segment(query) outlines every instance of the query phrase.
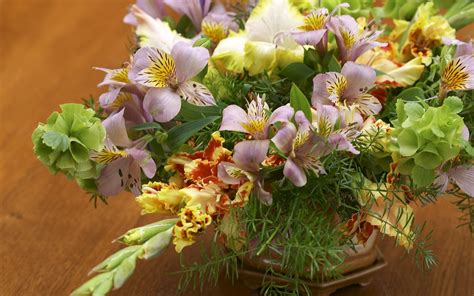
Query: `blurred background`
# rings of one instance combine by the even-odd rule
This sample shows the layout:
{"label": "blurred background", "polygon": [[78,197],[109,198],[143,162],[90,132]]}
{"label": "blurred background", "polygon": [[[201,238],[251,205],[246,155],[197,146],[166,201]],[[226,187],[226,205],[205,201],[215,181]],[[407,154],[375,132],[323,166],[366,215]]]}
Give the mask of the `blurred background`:
{"label": "blurred background", "polygon": [[[98,204],[96,209],[74,182],[68,182],[64,176],[52,176],[32,153],[31,134],[39,121],[44,121],[51,112],[58,109],[58,105],[68,102],[80,102],[81,98],[96,97],[102,92],[95,86],[103,79],[103,73],[92,69],[93,66],[116,68],[127,59],[133,37],[131,28],[121,22],[132,0],[0,0],[0,247],[0,295],[66,295],[86,280],[89,269],[119,248],[112,240],[129,229],[156,220],[156,216],[142,217],[131,195],[124,194],[109,200],[109,205]],[[439,260],[438,266],[431,272],[420,272],[411,257],[407,257],[402,248],[394,248],[392,240],[381,240],[379,245],[389,264],[367,288],[351,287],[338,291],[337,295],[474,295],[474,244],[467,228],[457,228],[459,215],[450,198],[446,196],[438,204],[415,209],[418,221],[427,221],[428,226],[434,230],[433,249]],[[179,276],[171,273],[179,271],[179,257],[173,252],[168,252],[158,259],[139,263],[135,274],[116,295],[175,295]],[[252,295],[239,281],[233,285],[224,280],[215,287],[208,286],[203,292],[186,291],[183,295]],[[187,261],[200,260],[199,245],[184,251]],[[474,24],[459,32],[459,38],[468,39],[474,37]]]}

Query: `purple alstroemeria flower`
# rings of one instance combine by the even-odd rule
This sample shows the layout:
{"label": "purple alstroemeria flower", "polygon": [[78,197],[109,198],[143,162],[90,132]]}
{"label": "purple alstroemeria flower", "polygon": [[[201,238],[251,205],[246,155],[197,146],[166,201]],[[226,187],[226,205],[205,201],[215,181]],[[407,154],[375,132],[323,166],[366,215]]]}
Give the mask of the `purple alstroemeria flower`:
{"label": "purple alstroemeria flower", "polygon": [[382,32],[383,31],[371,31],[368,29],[361,31],[358,24],[354,18],[348,15],[331,17],[327,25],[330,30],[335,34],[336,40],[340,54],[341,61],[344,63],[348,61],[354,61],[365,52],[375,47],[381,46],[382,48],[388,44],[375,41]]}
{"label": "purple alstroemeria flower", "polygon": [[304,24],[297,29],[290,32],[290,33],[298,44],[303,45],[309,45],[318,46],[318,49],[322,52],[326,51],[327,47],[328,37],[328,29],[327,25],[330,19],[339,8],[344,7],[349,7],[349,3],[342,3],[336,6],[330,15],[329,12],[326,8],[320,8],[313,11],[304,17]]}
{"label": "purple alstroemeria flower", "polygon": [[93,160],[100,164],[106,165],[102,170],[99,178],[97,182],[99,193],[105,196],[114,196],[127,188],[136,196],[140,195],[141,181],[141,169],[148,178],[154,177],[156,170],[156,165],[149,152],[144,149],[144,143],[140,141],[132,141],[128,136],[124,116],[124,109],[104,120],[103,124],[106,130],[106,139],[105,148],[101,151],[95,153],[92,157]]}
{"label": "purple alstroemeria flower", "polygon": [[313,84],[312,105],[317,108],[318,105],[333,105],[342,110],[352,107],[356,108],[362,116],[367,116],[377,114],[383,108],[378,99],[367,92],[375,84],[376,72],[369,66],[361,65],[351,62],[347,62],[342,68],[341,73],[333,72],[329,72],[317,75],[313,80]]}
{"label": "purple alstroemeria flower", "polygon": [[167,122],[171,120],[179,113],[181,106],[181,99],[196,105],[211,105],[215,104],[213,96],[205,86],[197,82],[190,80],[205,68],[209,57],[209,53],[205,48],[199,47],[193,47],[187,43],[179,42],[173,48],[170,54],[156,48],[146,47],[140,48],[134,55],[132,67],[129,74],[130,79],[138,84],[145,86],[149,88],[144,97],[144,107],[153,117],[157,122]]}
{"label": "purple alstroemeria flower", "polygon": [[441,187],[441,192],[445,192],[448,188],[449,180],[450,179],[454,181],[458,187],[471,197],[474,197],[474,166],[468,166],[459,166],[451,169],[446,172],[440,172],[436,180],[435,179],[435,184]]}
{"label": "purple alstroemeria flower", "polygon": [[127,67],[116,69],[94,68],[103,71],[106,73],[104,80],[98,84],[98,87],[104,86],[108,86],[108,91],[100,95],[99,100],[100,105],[109,115],[114,113],[123,108],[125,108],[124,117],[129,121],[131,121],[137,124],[148,122],[153,120],[150,114],[143,109],[144,88],[131,82],[128,77],[129,67]]}
{"label": "purple alstroemeria flower", "polygon": [[[156,19],[156,17],[160,19],[166,15],[165,10],[165,5],[164,0],[137,0],[135,5],[152,17]],[[124,23],[135,26],[137,25],[137,20],[134,14],[130,11],[123,19]]]}
{"label": "purple alstroemeria flower", "polygon": [[441,75],[441,89],[446,92],[452,90],[469,90],[474,89],[474,55],[463,55],[458,57],[457,57],[448,63],[444,69]]}
{"label": "purple alstroemeria flower", "polygon": [[218,176],[224,183],[237,185],[247,181],[248,180],[253,182],[253,192],[261,202],[267,205],[271,205],[272,201],[272,194],[263,189],[262,179],[259,173],[260,169],[260,164],[265,160],[269,146],[269,141],[263,140],[254,140],[252,141],[242,141],[235,145],[233,157],[234,163],[226,162],[220,162],[218,170]]}
{"label": "purple alstroemeria flower", "polygon": [[272,112],[264,99],[259,96],[257,98],[251,101],[248,105],[247,112],[237,105],[230,105],[223,110],[223,116],[220,130],[234,131],[246,133],[252,136],[253,139],[262,140],[268,139],[268,135],[271,125],[277,122],[287,122],[294,116],[294,109],[288,105],[282,106]]}
{"label": "purple alstroemeria flower", "polygon": [[164,3],[177,12],[177,13],[188,16],[191,21],[197,30],[200,30],[201,27],[201,23],[204,18],[209,12],[211,8],[211,0],[164,0]]}
{"label": "purple alstroemeria flower", "polygon": [[283,126],[272,139],[276,147],[288,156],[284,166],[284,174],[295,186],[300,187],[304,186],[307,182],[306,171],[312,171],[317,175],[326,173],[320,159],[324,150],[324,140],[318,136],[313,132],[311,124],[302,111],[297,111],[295,115],[295,119],[297,127],[291,122],[286,122]]}
{"label": "purple alstroemeria flower", "polygon": [[312,115],[313,120],[312,125],[317,135],[327,139],[327,145],[325,149],[323,149],[322,155],[326,155],[335,150],[338,151],[347,151],[353,154],[359,154],[360,152],[353,146],[352,142],[360,133],[360,129],[362,126],[362,120],[353,114],[358,114],[352,110],[338,110],[336,107],[328,105],[319,105],[317,109]]}

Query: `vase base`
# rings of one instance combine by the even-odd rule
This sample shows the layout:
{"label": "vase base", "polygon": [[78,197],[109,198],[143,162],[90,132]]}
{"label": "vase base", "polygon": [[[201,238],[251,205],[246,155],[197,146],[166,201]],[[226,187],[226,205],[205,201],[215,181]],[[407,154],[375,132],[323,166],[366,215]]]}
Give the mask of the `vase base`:
{"label": "vase base", "polygon": [[[313,296],[329,296],[337,290],[341,288],[353,285],[359,285],[362,287],[366,287],[371,283],[373,274],[388,265],[378,247],[376,249],[377,256],[374,263],[369,266],[365,267],[349,273],[345,274],[341,278],[319,283],[308,281],[304,281],[307,288],[311,290]],[[252,295],[259,295],[259,291],[261,290],[263,282],[273,282],[278,284],[285,285],[289,283],[289,281],[281,277],[270,275],[266,275],[264,272],[245,266],[239,269],[239,276],[246,286],[255,291]]]}

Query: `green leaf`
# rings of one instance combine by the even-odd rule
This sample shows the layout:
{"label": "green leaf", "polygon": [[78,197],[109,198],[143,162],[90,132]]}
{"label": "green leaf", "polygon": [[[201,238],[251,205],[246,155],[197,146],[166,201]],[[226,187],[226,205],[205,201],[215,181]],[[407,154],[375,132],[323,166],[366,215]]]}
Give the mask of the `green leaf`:
{"label": "green leaf", "polygon": [[426,187],[432,184],[435,179],[435,171],[433,170],[429,170],[419,166],[415,166],[412,171],[412,178],[414,182],[414,184],[418,187]]}
{"label": "green leaf", "polygon": [[432,170],[436,168],[441,165],[443,160],[434,146],[434,145],[430,144],[425,147],[422,151],[417,153],[414,158],[415,159],[415,163],[416,165],[428,170]]}
{"label": "green leaf", "polygon": [[132,126],[132,129],[138,131],[146,130],[151,129],[155,129],[162,130],[162,128],[160,124],[155,122],[150,122],[148,123],[140,124]]}
{"label": "green leaf", "polygon": [[53,131],[48,131],[43,134],[42,139],[44,144],[55,150],[58,150],[64,152],[69,148],[69,139],[67,135],[63,134]]}
{"label": "green leaf", "polygon": [[328,66],[328,71],[335,72],[340,72],[341,70],[341,66],[338,61],[334,55],[331,55],[331,58],[329,59]]}
{"label": "green leaf", "polygon": [[419,99],[424,100],[425,98],[424,90],[418,87],[412,87],[402,91],[398,96],[398,98],[403,100],[406,101],[418,101]]}
{"label": "green leaf", "polygon": [[310,122],[312,121],[312,116],[310,103],[302,91],[293,83],[290,92],[290,105],[297,111],[299,110],[303,112]]}
{"label": "green leaf", "polygon": [[95,289],[99,287],[104,283],[111,281],[112,279],[113,274],[109,273],[106,273],[100,274],[94,277],[75,290],[71,293],[71,296],[78,296],[91,295]]}
{"label": "green leaf", "polygon": [[419,147],[419,144],[417,135],[413,130],[409,129],[403,129],[398,136],[398,142],[400,149],[400,154],[403,156],[411,156],[415,154]]}
{"label": "green leaf", "polygon": [[305,64],[303,63],[296,62],[289,65],[283,69],[280,73],[283,76],[294,82],[303,82],[313,77],[316,73],[316,72]]}
{"label": "green leaf", "polygon": [[190,121],[200,119],[204,117],[215,116],[221,116],[222,110],[226,107],[225,105],[205,106],[199,106],[182,101],[181,109],[178,115],[178,119],[185,121]]}
{"label": "green leaf", "polygon": [[217,116],[210,116],[212,117],[207,117],[192,121],[176,126],[169,130],[168,135],[167,143],[171,150],[176,150],[182,145],[190,138],[202,129],[211,123],[215,122],[215,121],[221,117]]}
{"label": "green leaf", "polygon": [[455,96],[450,96],[445,99],[443,105],[447,106],[452,112],[457,114],[463,110],[463,103],[461,99]]}
{"label": "green leaf", "polygon": [[407,116],[411,119],[420,119],[423,115],[425,113],[425,109],[419,104],[414,102],[410,102],[405,104],[405,112]]}

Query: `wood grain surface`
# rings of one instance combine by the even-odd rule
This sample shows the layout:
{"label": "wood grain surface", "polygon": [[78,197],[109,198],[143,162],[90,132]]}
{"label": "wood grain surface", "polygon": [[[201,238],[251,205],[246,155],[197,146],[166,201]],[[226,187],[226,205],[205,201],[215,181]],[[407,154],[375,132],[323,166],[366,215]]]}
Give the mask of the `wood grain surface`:
{"label": "wood grain surface", "polygon": [[[125,194],[111,199],[109,205],[95,209],[81,190],[63,176],[52,176],[33,155],[30,135],[38,121],[42,121],[63,102],[79,102],[81,97],[98,96],[101,91],[95,87],[102,78],[102,73],[93,70],[92,66],[117,67],[127,59],[131,29],[121,22],[130,0],[0,0],[0,128],[0,295],[66,295],[86,280],[89,269],[119,248],[112,240],[129,229],[156,220],[156,216],[140,217],[140,211],[130,195]],[[448,197],[437,204],[415,209],[418,221],[426,221],[434,230],[434,251],[439,258],[439,265],[431,272],[423,273],[418,270],[413,261],[405,256],[403,250],[393,247],[392,240],[384,239],[379,244],[389,263],[388,267],[376,277],[371,285],[365,288],[352,287],[337,291],[338,295],[474,295],[474,244],[466,228],[457,228],[459,215]],[[178,256],[170,249],[160,258],[138,264],[136,273],[124,287],[112,295],[176,295],[177,276],[170,274],[179,270]],[[207,288],[201,293],[190,290],[183,295],[251,295],[238,281],[235,285],[222,280],[217,287]],[[189,248],[184,253],[188,261],[199,260],[197,248]],[[464,32],[471,34],[472,26]]]}

